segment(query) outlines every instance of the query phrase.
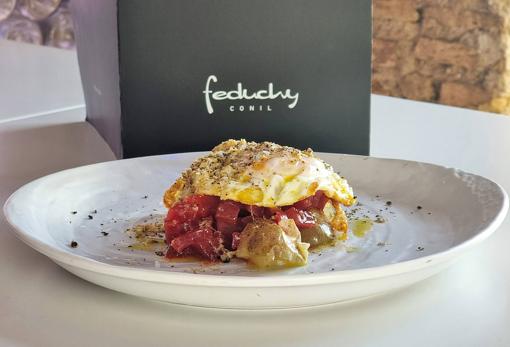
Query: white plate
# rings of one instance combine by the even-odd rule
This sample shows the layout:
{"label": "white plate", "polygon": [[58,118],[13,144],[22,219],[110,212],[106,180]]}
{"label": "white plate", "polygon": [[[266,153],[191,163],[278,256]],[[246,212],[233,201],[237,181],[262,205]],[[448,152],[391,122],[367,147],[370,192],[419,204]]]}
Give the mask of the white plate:
{"label": "white plate", "polygon": [[[363,298],[396,289],[414,283],[438,272],[467,250],[487,237],[500,225],[508,209],[507,195],[499,185],[485,178],[454,169],[416,162],[334,154],[318,154],[349,180],[362,204],[350,212],[355,218],[382,216],[386,223],[375,223],[373,229],[362,238],[350,234],[347,243],[311,254],[308,266],[280,271],[262,272],[249,268],[240,260],[228,264],[208,265],[197,263],[171,263],[151,252],[138,251],[128,247],[131,242],[126,229],[151,218],[158,218],[166,212],[160,200],[164,191],[200,153],[187,153],[107,162],[64,171],[41,178],[22,187],[9,198],[4,207],[4,213],[21,240],[76,275],[99,285],[126,293],[175,303],[224,308],[278,308],[317,305]],[[72,240],[78,242],[76,249],[69,246]],[[110,233],[105,237],[100,231]]]}

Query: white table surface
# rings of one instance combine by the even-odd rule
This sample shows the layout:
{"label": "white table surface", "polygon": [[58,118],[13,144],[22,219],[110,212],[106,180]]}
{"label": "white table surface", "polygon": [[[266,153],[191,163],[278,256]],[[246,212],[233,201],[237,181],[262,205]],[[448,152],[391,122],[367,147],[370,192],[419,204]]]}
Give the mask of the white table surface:
{"label": "white table surface", "polygon": [[25,118],[58,111],[71,110],[84,107],[84,99],[82,89],[77,87],[81,84],[75,52],[49,47],[26,44],[0,39],[0,124],[7,120]]}
{"label": "white table surface", "polygon": [[[356,303],[330,305],[326,307],[277,311],[234,311],[194,308],[151,301],[114,292],[89,283],[68,273],[15,238],[2,214],[0,223],[0,346],[225,346],[229,345],[260,346],[510,346],[510,223],[509,218],[494,235],[447,270],[414,286],[385,296]],[[75,55],[68,52],[28,48],[24,45],[0,43],[0,63],[6,50],[12,62],[25,65],[11,67],[19,73],[9,75],[10,81],[0,78],[0,96],[6,92],[10,97],[0,103],[0,113],[4,118],[0,125],[0,204],[21,185],[35,178],[66,168],[113,159],[111,151],[84,118],[80,87]],[[375,156],[411,159],[453,166],[489,177],[510,191],[510,117],[379,96],[372,96],[371,153]],[[16,92],[31,93],[31,105],[22,104]],[[52,71],[58,71],[62,79],[50,83]],[[30,81],[35,83],[27,89],[20,81]],[[38,67],[45,66],[46,72],[40,74]],[[8,70],[0,64],[0,74]],[[38,112],[43,115],[23,119]],[[46,96],[54,97],[50,103]]]}

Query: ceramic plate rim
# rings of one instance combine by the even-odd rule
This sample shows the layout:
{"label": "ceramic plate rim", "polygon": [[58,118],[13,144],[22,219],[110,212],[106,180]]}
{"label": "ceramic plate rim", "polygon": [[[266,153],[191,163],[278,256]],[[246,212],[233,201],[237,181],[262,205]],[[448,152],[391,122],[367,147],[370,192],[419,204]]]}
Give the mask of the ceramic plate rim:
{"label": "ceramic plate rim", "polygon": [[[377,159],[428,165],[448,170],[453,170],[471,175],[489,182],[493,184],[498,188],[503,200],[495,218],[483,229],[479,230],[475,235],[459,244],[442,251],[433,254],[391,264],[380,265],[372,267],[350,270],[341,270],[330,273],[302,274],[279,276],[267,276],[261,277],[196,274],[128,267],[104,263],[65,250],[48,244],[18,227],[11,217],[8,211],[9,207],[19,194],[49,177],[90,166],[105,165],[119,160],[114,160],[86,165],[59,171],[39,178],[25,184],[12,193],[6,201],[3,207],[3,213],[16,237],[32,248],[48,257],[53,261],[62,263],[80,269],[115,277],[170,284],[224,287],[267,287],[300,286],[337,283],[375,279],[414,271],[429,266],[432,261],[438,263],[461,253],[489,237],[503,223],[509,208],[509,202],[507,193],[499,184],[487,178],[458,169],[430,163],[409,160],[337,153],[315,152],[319,155],[336,155]],[[176,157],[187,155],[200,155],[208,152],[184,152],[178,153],[131,158],[122,160],[134,160],[154,158]]]}

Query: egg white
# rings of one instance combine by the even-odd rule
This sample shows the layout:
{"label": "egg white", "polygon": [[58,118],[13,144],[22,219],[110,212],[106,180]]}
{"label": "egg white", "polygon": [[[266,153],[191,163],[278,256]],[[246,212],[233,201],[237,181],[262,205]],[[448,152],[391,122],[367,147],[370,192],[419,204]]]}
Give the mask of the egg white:
{"label": "egg white", "polygon": [[258,143],[241,140],[228,140],[215,147],[211,153],[195,161],[189,170],[184,173],[165,194],[165,204],[169,206],[190,194],[203,194],[217,196],[224,200],[233,200],[246,204],[267,207],[276,207],[287,206],[313,195],[319,190],[324,191],[329,198],[345,205],[351,205],[354,201],[353,192],[347,181],[334,172],[331,166],[313,156],[312,150],[302,151],[268,142]]}

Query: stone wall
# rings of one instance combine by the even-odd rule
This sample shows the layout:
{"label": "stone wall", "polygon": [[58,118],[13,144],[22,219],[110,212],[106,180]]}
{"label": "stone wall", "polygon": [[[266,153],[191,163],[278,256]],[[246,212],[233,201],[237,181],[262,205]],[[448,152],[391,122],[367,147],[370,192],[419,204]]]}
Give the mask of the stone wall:
{"label": "stone wall", "polygon": [[373,0],[373,28],[372,87],[374,93],[463,107],[476,108],[496,112],[510,114],[510,49],[509,45],[510,21],[510,0]]}

